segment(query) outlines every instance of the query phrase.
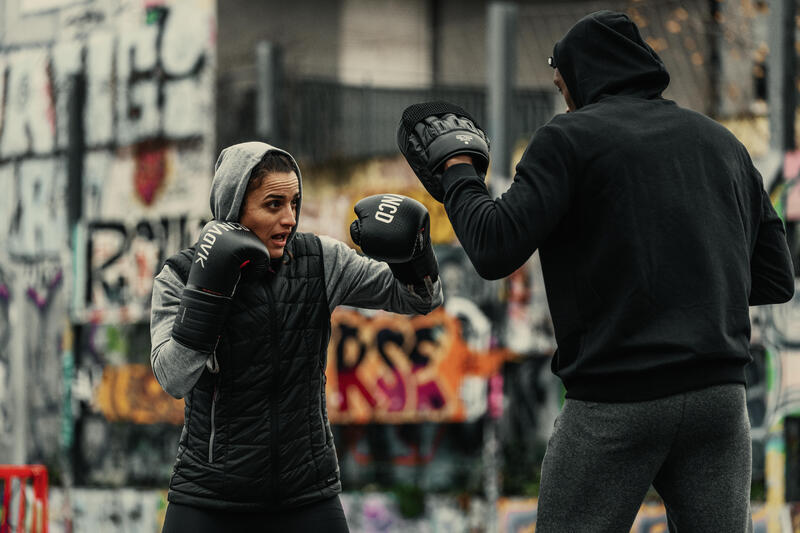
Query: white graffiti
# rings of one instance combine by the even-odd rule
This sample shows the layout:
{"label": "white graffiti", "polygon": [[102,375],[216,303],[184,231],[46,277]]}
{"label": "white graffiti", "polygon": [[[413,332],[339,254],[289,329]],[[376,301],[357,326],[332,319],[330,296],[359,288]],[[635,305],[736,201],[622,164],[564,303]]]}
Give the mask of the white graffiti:
{"label": "white graffiti", "polygon": [[86,47],[86,107],[84,113],[85,142],[89,147],[107,144],[111,142],[113,134],[113,113],[110,112],[113,106],[112,79],[113,51],[113,36],[106,32],[95,32],[88,40]]}
{"label": "white graffiti", "polygon": [[783,349],[778,353],[770,353],[770,363],[775,382],[768,394],[767,406],[770,424],[775,422],[786,416],[794,414],[800,411],[800,351]]}
{"label": "white graffiti", "polygon": [[[154,490],[121,489],[117,490],[89,489],[73,489],[68,492],[54,486],[51,490],[49,504],[50,512],[50,532],[57,533],[91,531],[155,533],[160,530],[160,514],[166,504],[164,491]],[[72,527],[67,527],[70,520]]]}
{"label": "white graffiti", "polygon": [[[213,108],[211,84],[213,14],[197,7],[192,3],[177,3],[168,12],[165,22],[142,25],[117,32],[97,30],[84,41],[74,40],[61,42],[53,46],[14,51],[0,57],[0,73],[7,69],[7,86],[0,87],[0,119],[0,159],[17,158],[28,154],[43,155],[67,147],[69,101],[73,93],[70,77],[83,71],[87,82],[84,116],[85,139],[87,147],[123,146],[153,138],[192,138],[204,136],[209,130],[209,111]],[[85,67],[80,63],[85,50]]]}
{"label": "white graffiti", "polygon": [[0,188],[3,192],[0,196],[0,240],[10,233],[12,225],[17,213],[18,197],[15,172],[15,165],[11,164],[0,165]]}
{"label": "white graffiti", "polygon": [[[10,386],[6,362],[0,361],[0,443],[3,443],[10,436],[11,430],[11,422],[9,414],[11,407],[11,403],[13,400],[9,394]],[[7,454],[11,447],[7,445],[0,447],[6,451],[0,453],[0,461],[7,463],[12,459]],[[7,346],[2,346],[2,349],[6,350]]]}
{"label": "white graffiti", "polygon": [[795,293],[793,299],[789,302],[784,304],[769,306],[762,308],[766,316],[766,322],[773,326],[776,337],[773,341],[791,347],[800,347],[800,278],[795,279]]}
{"label": "white graffiti", "polygon": [[198,63],[204,58],[208,40],[207,35],[201,30],[204,28],[209,29],[209,16],[202,10],[197,9],[193,3],[185,2],[176,5],[171,9],[165,25],[162,46],[162,64],[167,74],[174,76],[184,76],[189,74],[198,67]]}
{"label": "white graffiti", "polygon": [[55,138],[55,121],[52,98],[52,90],[48,73],[48,53],[42,49],[16,51],[8,55],[8,87],[6,97],[6,108],[3,115],[2,132],[0,139],[0,156],[5,157],[21,156],[29,152],[36,154],[47,154],[53,151]]}
{"label": "white graffiti", "polygon": [[[18,205],[12,212],[16,212],[16,216],[10,221],[11,227],[8,236],[8,251],[11,256],[30,257],[55,257],[63,250],[67,240],[66,207],[66,184],[65,165],[53,157],[46,159],[27,159],[16,165],[16,178],[12,178],[19,188]],[[0,179],[8,181],[8,175],[3,175]]]}
{"label": "white graffiti", "polygon": [[181,218],[156,221],[141,221],[137,223],[98,223],[89,225],[86,236],[88,265],[79,263],[78,270],[88,272],[88,278],[81,281],[80,286],[87,283],[87,289],[80,289],[79,293],[88,295],[88,300],[80,302],[74,312],[74,318],[80,321],[95,321],[128,323],[147,319],[154,278],[166,258],[194,242],[203,224],[202,220]]}
{"label": "white graffiti", "polygon": [[[462,335],[470,348],[477,353],[489,351],[491,336],[491,323],[484,313],[470,300],[460,297],[453,297],[448,299],[445,306],[447,313],[459,319],[462,325]],[[468,422],[476,420],[486,412],[488,395],[488,383],[486,378],[465,376],[462,381],[459,392],[466,411],[465,417]]]}

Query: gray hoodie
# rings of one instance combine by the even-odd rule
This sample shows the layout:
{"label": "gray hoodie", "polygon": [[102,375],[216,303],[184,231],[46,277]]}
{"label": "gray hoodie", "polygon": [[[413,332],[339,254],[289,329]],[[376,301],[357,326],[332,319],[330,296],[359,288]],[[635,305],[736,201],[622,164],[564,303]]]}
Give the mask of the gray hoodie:
{"label": "gray hoodie", "polygon": [[[425,314],[442,303],[441,281],[434,283],[435,298],[423,298],[396,280],[387,264],[360,255],[343,243],[327,236],[320,236],[327,298],[331,312],[338,304],[408,314]],[[170,266],[165,265],[154,281],[151,309],[151,362],[156,378],[167,393],[180,399],[192,389],[206,366],[212,372],[218,371],[214,354],[195,351],[175,342],[171,336],[172,326],[179,307],[184,283]],[[260,142],[250,142],[234,145],[223,150],[217,161],[209,198],[214,219],[229,221],[238,221],[251,171],[266,153],[274,151],[288,156],[294,165],[298,178],[301,196],[297,209],[298,222],[302,198],[302,181],[299,167],[288,152]],[[294,236],[297,226],[294,227],[289,238]]]}

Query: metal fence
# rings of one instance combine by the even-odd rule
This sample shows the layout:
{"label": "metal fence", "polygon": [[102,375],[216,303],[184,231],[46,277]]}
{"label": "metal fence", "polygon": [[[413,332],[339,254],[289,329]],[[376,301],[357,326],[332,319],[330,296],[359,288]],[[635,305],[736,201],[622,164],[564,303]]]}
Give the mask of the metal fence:
{"label": "metal fence", "polygon": [[[445,100],[461,106],[472,113],[478,122],[486,129],[486,91],[481,88],[443,87],[419,89],[381,88],[343,85],[332,81],[287,80],[279,91],[277,111],[280,145],[288,148],[299,159],[307,163],[318,163],[336,159],[345,160],[397,153],[396,131],[403,108],[414,103],[433,100]],[[515,90],[510,125],[510,139],[527,138],[554,115],[555,90]]]}

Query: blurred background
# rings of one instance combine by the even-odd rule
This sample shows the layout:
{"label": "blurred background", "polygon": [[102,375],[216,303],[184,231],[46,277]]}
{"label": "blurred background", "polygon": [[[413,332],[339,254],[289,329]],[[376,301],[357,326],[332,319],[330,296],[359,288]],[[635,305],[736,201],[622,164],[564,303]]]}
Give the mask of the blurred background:
{"label": "blurred background", "polygon": [[[724,123],[747,146],[786,225],[796,266],[800,266],[800,156],[795,143],[799,11],[793,0],[648,0],[491,2],[482,0],[0,0],[0,464],[45,466],[49,478],[47,524],[55,532],[159,532],[166,506],[166,491],[183,418],[183,401],[168,397],[154,379],[149,362],[149,305],[153,278],[169,255],[192,243],[209,216],[208,195],[216,155],[224,145],[261,139],[293,153],[305,178],[300,230],[330,235],[352,245],[347,231],[357,199],[383,191],[416,197],[431,210],[434,242],[445,290],[445,304],[425,318],[345,309],[335,311],[328,363],[328,403],[345,489],[343,500],[352,532],[533,532],[541,461],[564,391],[549,369],[555,345],[537,255],[507,279],[486,282],[473,271],[440,205],[428,198],[395,147],[396,126],[404,106],[424,100],[446,99],[471,110],[493,139],[489,187],[502,191],[533,131],[566,108],[554,86],[547,59],[555,42],[581,17],[600,8],[626,11],[667,65],[673,79],[664,96]],[[753,506],[756,531],[800,531],[800,295],[787,305],[752,309],[753,335],[748,397],[753,435]],[[32,511],[20,516],[18,501],[41,499],[42,493],[0,467],[0,485],[9,489],[0,523],[32,525]],[[638,532],[666,531],[664,507],[654,493],[646,498],[633,529]]]}

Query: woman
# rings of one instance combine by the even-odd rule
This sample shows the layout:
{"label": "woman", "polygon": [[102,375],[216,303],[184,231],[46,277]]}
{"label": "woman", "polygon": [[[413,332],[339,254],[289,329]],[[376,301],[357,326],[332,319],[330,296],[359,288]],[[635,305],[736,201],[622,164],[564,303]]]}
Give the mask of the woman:
{"label": "woman", "polygon": [[341,491],[338,465],[325,405],[325,368],[331,312],[338,304],[380,309],[401,313],[426,313],[442,303],[437,264],[430,243],[427,210],[412,199],[391,195],[391,206],[374,197],[359,202],[353,236],[367,254],[389,261],[390,265],[360,255],[341,242],[328,237],[296,232],[302,197],[301,173],[291,154],[263,143],[249,142],[224,149],[217,162],[209,198],[214,220],[205,226],[196,245],[169,258],[154,282],[151,317],[151,361],[155,376],[166,392],[185,401],[185,419],[170,485],[164,532],[259,531],[349,531],[338,495]]}

